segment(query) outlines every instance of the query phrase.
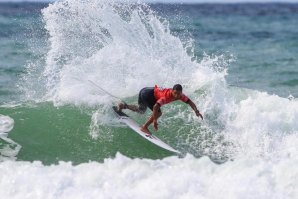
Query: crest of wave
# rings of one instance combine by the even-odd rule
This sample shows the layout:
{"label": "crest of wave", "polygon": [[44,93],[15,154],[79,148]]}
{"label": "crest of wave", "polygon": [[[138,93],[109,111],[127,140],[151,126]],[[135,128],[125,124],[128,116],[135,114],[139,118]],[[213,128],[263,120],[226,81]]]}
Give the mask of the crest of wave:
{"label": "crest of wave", "polygon": [[[96,89],[88,80],[92,80],[101,87],[122,98],[137,95],[140,88],[157,84],[166,87],[171,86],[176,83],[181,83],[192,98],[204,110],[218,104],[225,105],[222,100],[225,96],[225,70],[217,71],[213,68],[225,68],[230,61],[221,56],[206,56],[198,63],[192,53],[191,41],[184,43],[177,37],[171,34],[168,22],[160,17],[145,4],[121,3],[103,0],[99,1],[83,1],[76,0],[72,1],[59,1],[52,4],[47,8],[43,10],[43,16],[45,23],[45,27],[49,34],[50,46],[47,56],[44,74],[46,78],[47,99],[52,101],[57,105],[65,104],[86,105],[108,105],[111,98]],[[112,120],[107,114],[105,108],[101,108],[93,113],[90,129],[90,133],[94,138],[110,133],[106,124]],[[196,129],[197,123],[192,118],[185,122],[192,123],[193,139],[198,141],[198,135],[205,134],[199,129],[206,128],[206,134],[214,132],[209,129],[210,125]],[[182,114],[177,115],[180,119],[189,118],[190,112],[182,110]],[[199,146],[195,143],[193,148],[197,151]],[[203,95],[198,95],[195,91],[199,92]],[[170,107],[168,112],[174,109]],[[184,131],[179,128],[177,131]],[[203,100],[207,96],[207,100]]]}
{"label": "crest of wave", "polygon": [[211,69],[195,62],[191,53],[192,45],[183,44],[178,37],[173,36],[170,32],[169,25],[167,21],[159,17],[146,4],[130,3],[122,3],[104,0],[97,1],[93,0],[87,1],[73,0],[75,1],[58,1],[43,10],[43,16],[50,39],[50,49],[47,55],[44,74],[46,78],[47,98],[58,104],[64,103],[93,105],[105,103],[108,99],[87,81],[91,80],[112,93],[122,98],[138,94],[138,90],[143,87],[157,84],[163,86],[171,86],[175,83],[181,83],[189,89],[194,90],[202,84],[208,84],[215,78],[223,79],[223,74],[215,73]]}
{"label": "crest of wave", "polygon": [[[200,108],[205,117],[205,123],[199,123],[196,117],[188,110],[172,105],[164,112],[169,115],[160,121],[172,127],[172,119],[182,120],[184,125],[176,129],[182,146],[186,146],[185,150],[194,154],[228,154],[238,150],[240,155],[263,156],[267,154],[273,155],[277,152],[282,155],[297,150],[292,140],[297,140],[297,102],[264,93],[226,86],[225,77],[225,70],[217,71],[213,68],[225,68],[229,62],[225,57],[217,56],[212,57],[206,56],[198,63],[192,53],[191,41],[187,44],[171,34],[168,22],[160,17],[145,4],[133,3],[120,3],[104,0],[97,1],[93,0],[88,1],[74,0],[72,1],[58,1],[43,10],[43,17],[46,29],[49,35],[49,50],[46,57],[46,64],[43,73],[46,79],[46,99],[51,100],[57,105],[65,104],[86,105],[108,105],[111,99],[88,82],[90,80],[117,96],[124,98],[131,96],[136,96],[140,88],[156,84],[167,87],[177,83],[182,83],[186,91]],[[94,112],[90,126],[90,132],[92,136],[97,137],[101,134],[109,131],[105,126],[110,119],[102,116],[107,115],[104,108]]]}

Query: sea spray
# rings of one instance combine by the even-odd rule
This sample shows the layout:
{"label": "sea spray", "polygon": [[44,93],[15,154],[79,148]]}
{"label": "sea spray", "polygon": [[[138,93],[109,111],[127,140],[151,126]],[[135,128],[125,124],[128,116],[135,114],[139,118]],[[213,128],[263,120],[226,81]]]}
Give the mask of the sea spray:
{"label": "sea spray", "polygon": [[[89,134],[94,138],[112,138],[112,127],[118,123],[112,119],[110,106],[116,102],[90,84],[89,79],[110,92],[132,103],[137,103],[138,91],[143,87],[156,85],[170,87],[175,83],[181,83],[184,87],[184,92],[197,104],[205,119],[201,122],[188,107],[175,103],[163,107],[164,114],[160,121],[162,127],[160,136],[166,141],[185,153],[190,153],[196,156],[207,155],[216,159],[247,155],[254,156],[261,156],[265,154],[276,154],[275,148],[279,145],[283,145],[282,140],[286,140],[287,136],[297,136],[297,127],[294,123],[297,118],[297,101],[289,100],[257,91],[228,86],[225,79],[229,64],[236,59],[232,56],[228,57],[220,55],[204,55],[202,59],[198,60],[187,50],[190,46],[185,46],[178,37],[171,34],[170,25],[166,19],[161,19],[147,4],[133,3],[125,3],[121,4],[111,1],[61,1],[53,3],[42,11],[45,28],[48,32],[50,44],[43,73],[46,82],[45,87],[46,96],[42,98],[53,102],[55,106],[61,106],[69,104],[89,112],[91,119],[89,127]],[[130,113],[131,117],[140,123],[144,122],[146,116],[140,117],[134,113]],[[279,104],[277,109],[274,104]],[[281,107],[286,105],[287,109]]]}
{"label": "sea spray", "polygon": [[[74,5],[80,12],[64,12],[61,2],[53,3],[44,15],[44,22],[53,28],[54,32],[48,32],[49,44],[54,40],[59,41],[60,34],[63,46],[49,45],[45,59],[28,64],[29,71],[22,84],[28,84],[28,99],[35,102],[29,102],[22,99],[19,106],[0,105],[0,113],[14,120],[14,124],[8,136],[22,145],[22,150],[17,154],[18,161],[5,161],[0,163],[0,195],[4,198],[170,198],[235,198],[296,199],[298,195],[297,173],[297,99],[293,98],[287,99],[261,92],[228,85],[225,80],[228,74],[226,68],[230,66],[227,58],[219,55],[206,56],[199,60],[187,53],[187,58],[197,62],[182,61],[170,68],[164,61],[165,55],[154,52],[146,57],[140,47],[139,37],[136,35],[136,45],[132,46],[133,38],[128,38],[122,21],[131,22],[131,11],[137,7],[123,4],[122,8],[127,7],[127,12],[105,12],[100,9],[105,7],[109,10],[108,2],[100,1],[104,5],[98,8],[96,1],[74,1]],[[226,48],[230,41],[242,51],[238,53],[247,58],[247,63],[241,59],[234,62],[239,70],[240,77],[248,77],[238,81],[256,80],[254,64],[259,65],[260,60],[269,61],[276,66],[272,76],[265,76],[264,81],[281,83],[279,77],[287,81],[289,77],[295,80],[295,69],[296,59],[290,55],[295,53],[295,30],[297,6],[280,4],[218,5],[209,5],[186,6],[186,10],[201,13],[195,25],[211,36],[207,44],[220,51],[215,40],[221,43],[220,47]],[[152,84],[152,77],[157,77],[156,83],[169,87],[177,79],[171,79],[173,75],[178,71],[184,87],[184,92],[197,104],[204,117],[203,121],[199,120],[188,106],[178,101],[162,107],[163,115],[159,121],[160,130],[154,133],[172,146],[183,152],[185,156],[181,158],[152,145],[115,120],[110,108],[112,99],[88,85],[86,79],[92,77],[96,83],[107,87],[110,92],[123,98],[130,103],[137,103],[138,88]],[[83,25],[92,21],[88,17],[81,21],[74,17],[83,10],[87,16],[93,5],[95,9],[108,16],[113,21],[115,13],[121,16],[119,28],[124,33],[116,35],[118,46],[114,41],[116,29],[105,26],[113,38],[107,35],[105,42],[92,44],[92,34],[82,39],[88,27]],[[159,50],[171,58],[171,50],[179,59],[186,56],[184,48],[178,42],[176,46],[170,45],[170,51]],[[126,112],[140,124],[146,120],[150,112],[140,115],[130,112]],[[171,43],[165,38],[179,39],[161,31],[160,39],[156,46]],[[264,22],[266,27],[281,27],[281,31],[257,32]],[[146,28],[150,37],[154,36],[150,20],[141,21],[148,24]],[[151,68],[161,70],[168,74],[148,75]],[[252,38],[262,50],[251,52]],[[282,87],[276,86],[277,90],[287,89],[296,82],[292,81]],[[151,12],[165,27],[173,27]],[[204,33],[195,38],[200,43],[204,38]],[[210,27],[222,23],[224,29]],[[105,67],[95,65],[99,63],[106,63],[102,60],[108,60]],[[275,17],[280,12],[286,12],[285,16]],[[64,37],[72,37],[76,38],[63,42]],[[263,89],[261,84],[255,83],[257,89]],[[90,12],[99,21],[98,13]],[[271,54],[264,53],[275,51],[273,60]],[[150,7],[145,7],[146,13],[150,13]],[[202,16],[211,12],[211,18]],[[51,8],[54,14],[46,14]],[[102,69],[106,75],[98,75]],[[118,70],[126,73],[122,77]],[[63,19],[69,15],[69,22]],[[270,66],[266,63],[262,70]],[[186,67],[186,72],[178,67]],[[259,75],[264,78],[263,70]],[[30,73],[37,78],[31,79]],[[65,23],[59,25],[59,19]],[[125,26],[133,30],[134,26]],[[119,60],[113,53],[119,54]],[[13,52],[13,58],[19,58]],[[141,69],[146,75],[140,75]],[[74,23],[72,16],[79,23]],[[271,20],[272,16],[279,21]],[[252,19],[245,22],[241,19]],[[75,27],[69,29],[72,23]],[[286,51],[281,46],[286,45]]]}
{"label": "sea spray", "polygon": [[[46,67],[44,73],[47,79],[47,96],[57,105],[69,104],[93,106],[99,104],[112,105],[106,99],[104,93],[99,93],[89,81],[91,80],[110,92],[122,98],[135,96],[142,87],[158,85],[167,87],[179,82],[185,86],[185,91],[193,92],[204,86],[207,90],[214,81],[224,81],[222,72],[213,72],[214,67],[220,63],[217,57],[204,59],[201,64],[193,60],[192,56],[187,53],[187,47],[183,45],[179,38],[172,35],[167,21],[158,17],[146,4],[120,4],[116,2],[98,1],[65,1],[56,2],[42,11],[46,25],[45,27],[49,33],[51,45],[47,58]],[[89,132],[95,139],[99,134],[103,135],[109,120],[104,115],[97,117],[99,112],[107,112],[109,106],[103,106],[104,110],[98,110],[93,114]]]}
{"label": "sea spray", "polygon": [[[58,103],[84,103],[89,104],[100,103],[101,95],[91,95],[93,88],[87,80],[91,80],[113,93],[121,97],[128,97],[136,94],[143,87],[157,84],[161,86],[170,86],[177,82],[186,85],[196,86],[190,83],[192,74],[199,70],[200,76],[205,79],[213,72],[207,68],[200,70],[200,64],[191,60],[192,57],[188,55],[180,39],[172,35],[166,21],[161,22],[160,18],[145,4],[123,4],[107,1],[61,1],[54,4],[43,10],[44,21],[50,36],[51,46],[48,53],[46,66],[44,74],[47,78],[47,86],[48,96]],[[92,41],[86,43],[86,39]]]}

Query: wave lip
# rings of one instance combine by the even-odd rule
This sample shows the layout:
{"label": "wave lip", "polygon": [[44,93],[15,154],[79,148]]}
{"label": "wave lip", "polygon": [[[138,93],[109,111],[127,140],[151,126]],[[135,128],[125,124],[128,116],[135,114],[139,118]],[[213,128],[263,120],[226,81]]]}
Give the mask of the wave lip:
{"label": "wave lip", "polygon": [[203,63],[197,63],[193,54],[192,39],[184,42],[172,34],[167,20],[160,17],[146,4],[126,2],[122,4],[118,2],[102,0],[98,1],[83,1],[73,0],[53,3],[42,11],[45,28],[49,35],[49,50],[46,56],[45,68],[42,74],[45,78],[45,87],[47,99],[57,104],[74,104],[78,105],[85,104],[90,105],[107,103],[102,94],[97,92],[87,80],[91,80],[105,89],[122,98],[133,96],[143,87],[156,85],[167,87],[179,83],[189,87],[196,87],[198,82],[193,75],[198,73],[203,80],[215,75],[212,70],[203,66]]}

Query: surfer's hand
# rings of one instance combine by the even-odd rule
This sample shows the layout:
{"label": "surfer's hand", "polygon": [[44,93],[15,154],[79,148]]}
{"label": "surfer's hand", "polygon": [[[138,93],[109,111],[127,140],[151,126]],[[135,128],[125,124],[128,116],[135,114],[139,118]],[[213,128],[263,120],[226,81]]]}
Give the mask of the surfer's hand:
{"label": "surfer's hand", "polygon": [[203,121],[203,117],[201,113],[197,110],[196,112],[195,110],[196,115],[202,119]]}
{"label": "surfer's hand", "polygon": [[158,128],[158,125],[157,120],[155,120],[153,121],[154,127],[154,128],[157,132]]}

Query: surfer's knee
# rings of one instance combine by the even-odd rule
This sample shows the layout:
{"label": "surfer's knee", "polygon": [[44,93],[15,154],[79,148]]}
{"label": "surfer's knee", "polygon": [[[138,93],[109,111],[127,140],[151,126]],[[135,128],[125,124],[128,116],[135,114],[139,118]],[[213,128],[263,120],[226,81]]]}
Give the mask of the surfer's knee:
{"label": "surfer's knee", "polygon": [[147,107],[142,104],[139,104],[138,109],[138,113],[143,114],[144,114],[147,108]]}
{"label": "surfer's knee", "polygon": [[160,110],[158,113],[158,117],[159,117],[163,114],[162,113]]}
{"label": "surfer's knee", "polygon": [[140,114],[144,114],[145,112],[145,110],[140,110],[139,108],[138,113]]}
{"label": "surfer's knee", "polygon": [[139,107],[138,109],[138,113],[143,114],[145,113],[146,109]]}

